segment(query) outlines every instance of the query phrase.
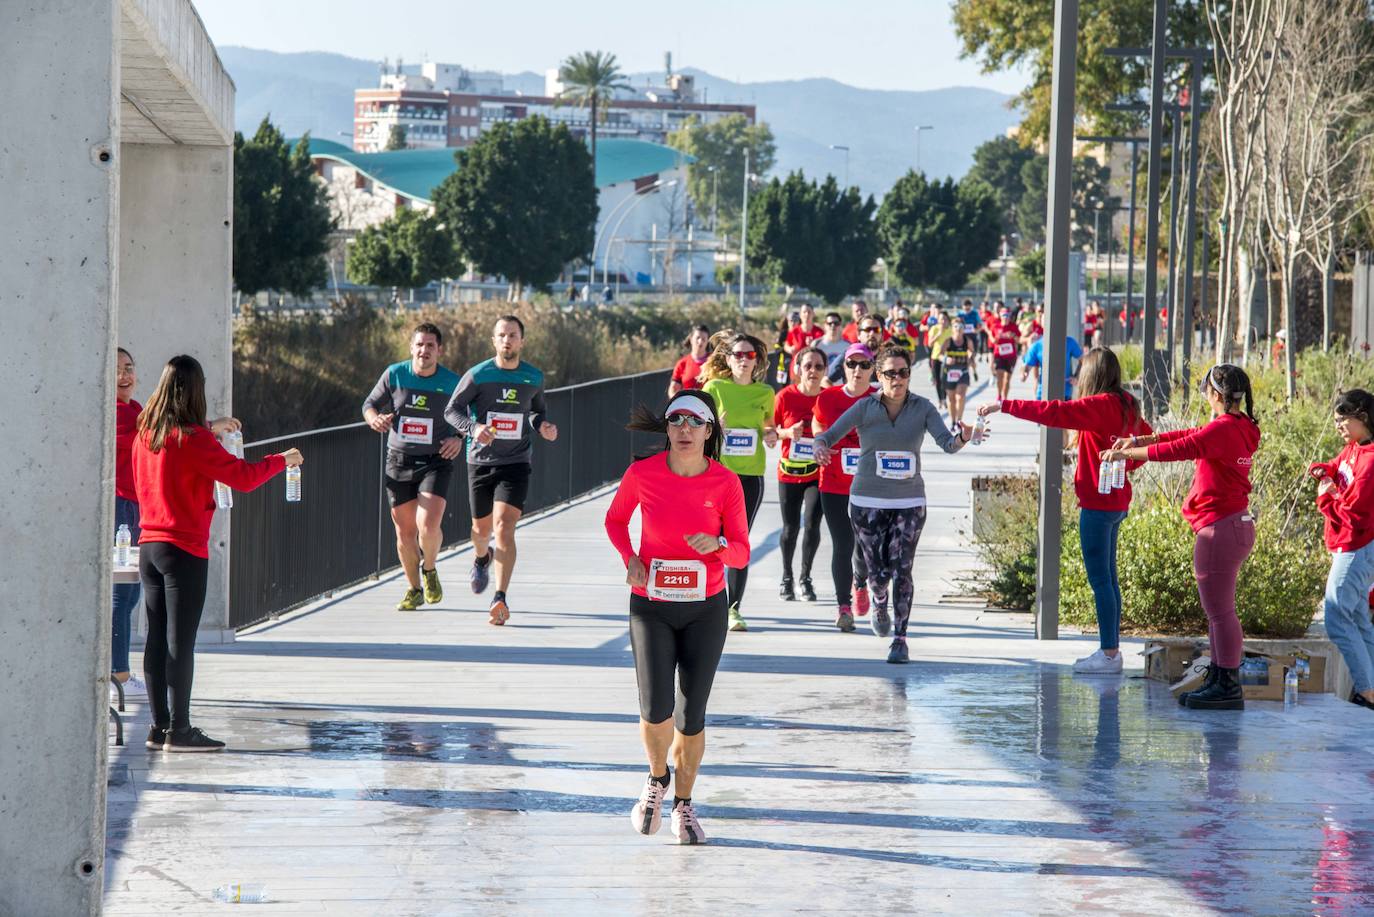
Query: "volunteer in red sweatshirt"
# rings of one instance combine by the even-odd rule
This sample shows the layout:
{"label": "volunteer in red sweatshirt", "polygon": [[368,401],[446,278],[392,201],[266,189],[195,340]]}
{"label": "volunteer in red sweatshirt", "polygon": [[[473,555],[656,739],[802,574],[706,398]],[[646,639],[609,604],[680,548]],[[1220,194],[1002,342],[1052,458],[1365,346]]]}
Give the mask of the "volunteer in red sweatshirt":
{"label": "volunteer in red sweatshirt", "polygon": [[[726,569],[748,565],[750,550],[744,493],[739,476],[718,462],[723,436],[712,395],[693,390],[678,393],[661,417],[641,405],[634,413],[628,429],[667,435],[667,451],[631,463],[622,479],[605,518],[606,533],[627,567],[626,583],[631,586],[629,626],[639,696],[641,737],[649,765],[649,777],[630,815],[634,830],[647,835],[658,831],[671,777],[667,761],[671,748],[677,772],[670,826],[678,844],[701,844],[707,840],[692,806],[691,794],[704,752],[706,706],[728,632]],[[628,525],[637,507],[640,513],[640,545],[635,550]]]}
{"label": "volunteer in red sweatshirt", "polygon": [[[137,381],[133,357],[124,347],[118,347],[116,360],[115,449],[115,537],[121,524],[129,527],[132,543],[137,543],[139,535],[139,509],[133,478],[131,451],[142,406],[132,397]],[[146,684],[131,673],[129,659],[132,613],[139,603],[142,588],[136,583],[121,583],[113,586],[112,605],[111,678],[123,685],[125,697],[146,695]]]}
{"label": "volunteer in red sweatshirt", "polygon": [[1333,555],[1324,598],[1324,617],[1328,636],[1340,650],[1351,673],[1353,685],[1351,702],[1374,710],[1374,628],[1371,624],[1368,596],[1374,580],[1374,394],[1356,388],[1339,394],[1334,407],[1335,428],[1346,444],[1334,461],[1313,464],[1309,470],[1319,481],[1316,504],[1325,518],[1325,544]]}
{"label": "volunteer in red sweatshirt", "polygon": [[1212,663],[1203,687],[1180,696],[1180,704],[1197,709],[1244,709],[1243,696],[1238,675],[1242,657],[1243,634],[1234,605],[1238,571],[1255,544],[1255,525],[1248,508],[1252,457],[1260,442],[1260,428],[1253,414],[1253,396],[1249,378],[1242,369],[1232,364],[1217,364],[1205,374],[1200,384],[1215,417],[1204,427],[1121,439],[1102,455],[1102,460],[1155,461],[1196,461],[1195,478],[1181,511],[1195,532],[1194,567],[1201,603],[1208,618]]}
{"label": "volunteer in red sweatshirt", "polygon": [[[1078,458],[1074,479],[1075,492],[1080,508],[1079,533],[1086,574],[1094,595],[1100,646],[1096,652],[1074,663],[1075,673],[1119,675],[1124,667],[1118,644],[1122,602],[1117,566],[1118,533],[1129,509],[1132,493],[1130,482],[1104,493],[1099,489],[1100,454],[1123,436],[1150,434],[1152,428],[1143,420],[1137,400],[1122,387],[1120,364],[1114,352],[1106,348],[1094,348],[1084,357],[1079,374],[1080,397],[1073,400],[1036,401],[1007,399],[980,407],[978,413],[985,417],[1000,412],[1048,426],[1078,431]],[[1139,465],[1128,463],[1128,470]]]}
{"label": "volunteer in red sweatshirt", "polygon": [[192,356],[174,356],[163,369],[157,387],[140,416],[132,450],[133,476],[141,515],[140,572],[149,627],[144,653],[144,671],[154,720],[146,746],[176,752],[220,751],[225,745],[190,725],[190,702],[194,668],[194,647],[207,587],[209,530],[214,511],[213,485],[216,480],[242,492],[254,489],[287,466],[302,464],[300,452],[295,449],[252,463],[237,459],[216,441],[217,434],[239,429],[239,421],[227,417],[207,425],[204,374],[200,365]]}

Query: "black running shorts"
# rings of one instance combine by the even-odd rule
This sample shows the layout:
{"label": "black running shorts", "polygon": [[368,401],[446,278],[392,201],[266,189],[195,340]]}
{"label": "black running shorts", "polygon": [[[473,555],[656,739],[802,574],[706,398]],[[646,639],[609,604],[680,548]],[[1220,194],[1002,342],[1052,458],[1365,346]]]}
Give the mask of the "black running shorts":
{"label": "black running shorts", "polygon": [[385,463],[385,485],[390,506],[394,508],[417,499],[419,493],[428,493],[447,498],[453,470],[452,460],[444,459],[436,453],[427,455],[412,455],[393,450],[388,450]]}
{"label": "black running shorts", "polygon": [[468,483],[471,514],[475,520],[491,516],[495,502],[501,502],[523,511],[529,488],[532,467],[528,462],[496,465],[468,465]]}

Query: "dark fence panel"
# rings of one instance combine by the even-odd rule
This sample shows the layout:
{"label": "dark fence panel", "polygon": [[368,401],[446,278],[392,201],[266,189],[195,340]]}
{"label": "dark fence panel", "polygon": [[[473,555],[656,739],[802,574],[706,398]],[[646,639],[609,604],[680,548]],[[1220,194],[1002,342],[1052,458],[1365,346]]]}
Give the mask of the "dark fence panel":
{"label": "dark fence panel", "polygon": [[[251,460],[295,446],[305,455],[302,503],[285,503],[283,475],[250,494],[235,494],[230,557],[231,627],[244,627],[319,596],[396,566],[399,562],[383,481],[384,439],[362,424],[309,432],[249,446],[245,455]],[[624,428],[633,405],[642,402],[657,409],[663,405],[670,374],[665,370],[547,391],[549,419],[559,427],[559,438],[551,443],[535,434],[534,471],[526,514],[553,507],[621,477],[634,452],[653,446],[655,437],[629,434]],[[456,459],[443,525],[446,548],[470,539],[471,522],[465,461]]]}

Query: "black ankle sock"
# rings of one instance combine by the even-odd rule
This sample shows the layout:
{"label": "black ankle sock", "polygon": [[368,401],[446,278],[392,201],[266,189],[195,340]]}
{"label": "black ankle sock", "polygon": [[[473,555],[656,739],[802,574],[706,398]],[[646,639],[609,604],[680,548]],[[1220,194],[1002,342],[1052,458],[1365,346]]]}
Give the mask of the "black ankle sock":
{"label": "black ankle sock", "polygon": [[670,779],[671,771],[667,770],[663,776],[655,776],[651,774],[649,779],[654,782],[665,788],[669,785]]}
{"label": "black ankle sock", "polygon": [[506,592],[497,590],[493,596],[493,604],[497,602],[506,602]]}
{"label": "black ankle sock", "polygon": [[479,567],[487,567],[491,560],[491,555],[489,552],[487,555],[474,557],[474,564]]}
{"label": "black ankle sock", "polygon": [[422,573],[429,573],[436,572],[437,568],[433,567],[427,569],[422,567]]}
{"label": "black ankle sock", "polygon": [[690,797],[683,798],[685,797],[674,796],[674,808],[681,804],[685,803],[689,804],[692,802]]}

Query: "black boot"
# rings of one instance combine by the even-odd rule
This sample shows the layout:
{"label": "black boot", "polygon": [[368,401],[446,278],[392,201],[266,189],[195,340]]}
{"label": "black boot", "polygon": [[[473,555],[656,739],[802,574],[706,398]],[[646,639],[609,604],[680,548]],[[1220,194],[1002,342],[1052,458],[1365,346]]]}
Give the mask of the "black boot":
{"label": "black boot", "polygon": [[1219,667],[1213,664],[1209,664],[1203,683],[1193,690],[1181,693],[1178,697],[1178,702],[1180,706],[1187,706],[1187,698],[1207,688],[1211,687],[1218,677]]}
{"label": "black boot", "polygon": [[1243,691],[1240,682],[1238,668],[1217,667],[1218,675],[1212,685],[1189,695],[1185,705],[1192,709],[1238,710],[1244,709]]}
{"label": "black boot", "polygon": [[782,599],[788,601],[795,601],[796,599],[792,577],[789,575],[785,575],[781,580],[779,594]]}
{"label": "black boot", "polygon": [[806,601],[811,602],[817,601],[817,596],[811,579],[809,573],[803,573],[799,580],[802,598]]}

